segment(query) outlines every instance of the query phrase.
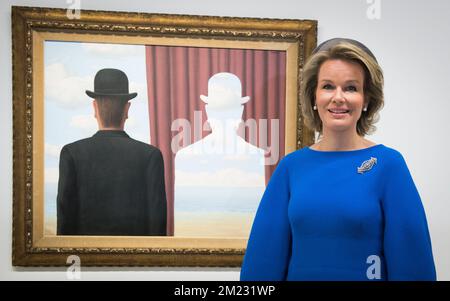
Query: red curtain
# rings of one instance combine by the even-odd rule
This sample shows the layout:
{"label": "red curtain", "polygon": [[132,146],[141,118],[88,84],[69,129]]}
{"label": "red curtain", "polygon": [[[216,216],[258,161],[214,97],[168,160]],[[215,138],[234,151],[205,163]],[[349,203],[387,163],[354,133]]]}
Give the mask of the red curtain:
{"label": "red curtain", "polygon": [[[267,142],[257,139],[257,147],[272,146],[270,124],[270,120],[279,119],[279,158],[284,156],[285,103],[286,95],[286,53],[282,51],[186,47],[166,46],[146,46],[146,65],[148,89],[151,144],[159,148],[164,156],[166,190],[167,196],[167,235],[174,235],[174,156],[171,149],[171,140],[178,132],[171,132],[171,125],[173,121],[180,118],[187,119],[193,124],[194,118],[194,111],[202,111],[202,119],[204,123],[207,119],[204,109],[204,104],[200,99],[200,94],[207,95],[208,79],[213,75],[220,72],[229,72],[238,76],[242,83],[242,96],[251,96],[250,101],[246,103],[242,119],[245,121],[250,118],[255,119],[257,123],[261,119],[268,120]],[[266,184],[277,164],[266,165],[265,172]],[[199,140],[210,133],[204,130]],[[191,136],[194,141],[194,127],[191,126]],[[245,135],[249,143],[248,134],[248,128]]]}

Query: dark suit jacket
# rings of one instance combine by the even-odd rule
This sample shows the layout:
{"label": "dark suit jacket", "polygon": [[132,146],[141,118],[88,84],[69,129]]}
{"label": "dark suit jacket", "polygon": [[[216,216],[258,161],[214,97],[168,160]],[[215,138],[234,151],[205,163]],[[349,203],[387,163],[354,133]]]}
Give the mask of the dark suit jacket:
{"label": "dark suit jacket", "polygon": [[74,142],[63,147],[60,157],[57,205],[57,234],[62,235],[166,235],[166,202],[163,158],[161,152],[155,147],[132,139],[123,131],[98,131],[93,137]]}

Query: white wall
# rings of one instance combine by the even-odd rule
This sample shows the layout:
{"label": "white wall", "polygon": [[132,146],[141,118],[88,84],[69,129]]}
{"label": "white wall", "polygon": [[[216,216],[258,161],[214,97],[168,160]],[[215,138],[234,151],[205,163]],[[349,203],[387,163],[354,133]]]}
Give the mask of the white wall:
{"label": "white wall", "polygon": [[[397,149],[404,155],[420,192],[428,218],[439,280],[450,280],[450,202],[450,161],[446,156],[449,143],[450,126],[446,121],[450,112],[450,23],[450,2],[443,0],[414,1],[400,0],[381,0],[381,19],[371,21],[367,16],[368,0],[279,0],[275,1],[259,0],[236,1],[192,0],[164,0],[150,1],[128,0],[81,0],[82,9],[106,10],[205,15],[273,18],[318,19],[318,42],[337,36],[354,38],[363,42],[374,52],[384,70],[386,83],[385,92],[386,102],[376,133],[370,139]],[[11,43],[11,5],[55,7],[67,8],[66,0],[12,1],[2,0],[0,6],[0,90],[2,94],[0,101],[0,198],[0,280],[12,279],[23,280],[65,280],[65,272],[60,269],[15,269],[11,265],[12,191],[12,120]],[[172,268],[107,269],[83,269],[82,279],[171,280],[238,280],[240,269]]]}

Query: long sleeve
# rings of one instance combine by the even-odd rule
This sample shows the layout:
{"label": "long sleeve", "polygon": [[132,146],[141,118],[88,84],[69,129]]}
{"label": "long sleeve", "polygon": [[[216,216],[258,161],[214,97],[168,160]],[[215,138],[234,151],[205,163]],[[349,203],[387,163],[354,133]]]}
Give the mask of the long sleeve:
{"label": "long sleeve", "polygon": [[279,164],[272,176],[265,191],[256,214],[249,239],[241,270],[240,279],[245,281],[266,280],[284,280],[286,279],[291,250],[291,231],[288,216],[288,207],[290,195],[288,172],[286,160],[284,159]]}
{"label": "long sleeve", "polygon": [[426,217],[420,197],[404,159],[397,151],[392,159],[388,164],[387,174],[382,202],[384,217],[384,253],[386,262],[387,274],[387,280],[436,280],[436,275],[429,232],[427,224]]}
{"label": "long sleeve", "polygon": [[148,235],[156,235],[163,236],[167,235],[167,207],[164,174],[164,163],[162,155],[160,151],[156,149],[149,161],[147,168],[147,194],[148,212],[149,216],[148,221]]}
{"label": "long sleeve", "polygon": [[59,168],[58,192],[57,199],[57,235],[76,235],[78,230],[77,218],[78,214],[78,199],[76,187],[76,173],[72,157],[66,146],[61,150]]}

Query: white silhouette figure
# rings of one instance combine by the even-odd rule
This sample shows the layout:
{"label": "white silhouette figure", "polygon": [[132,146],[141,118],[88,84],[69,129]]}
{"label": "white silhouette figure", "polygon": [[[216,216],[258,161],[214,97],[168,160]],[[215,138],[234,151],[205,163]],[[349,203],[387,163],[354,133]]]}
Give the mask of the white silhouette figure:
{"label": "white silhouette figure", "polygon": [[246,141],[238,135],[237,130],[242,121],[243,105],[250,100],[249,96],[241,97],[241,83],[238,77],[231,73],[217,73],[208,80],[208,96],[200,95],[201,100],[206,104],[205,108],[212,133],[200,140],[178,151],[175,157],[175,236],[226,237],[248,237],[253,218],[265,187],[264,164],[264,150],[256,147]]}

